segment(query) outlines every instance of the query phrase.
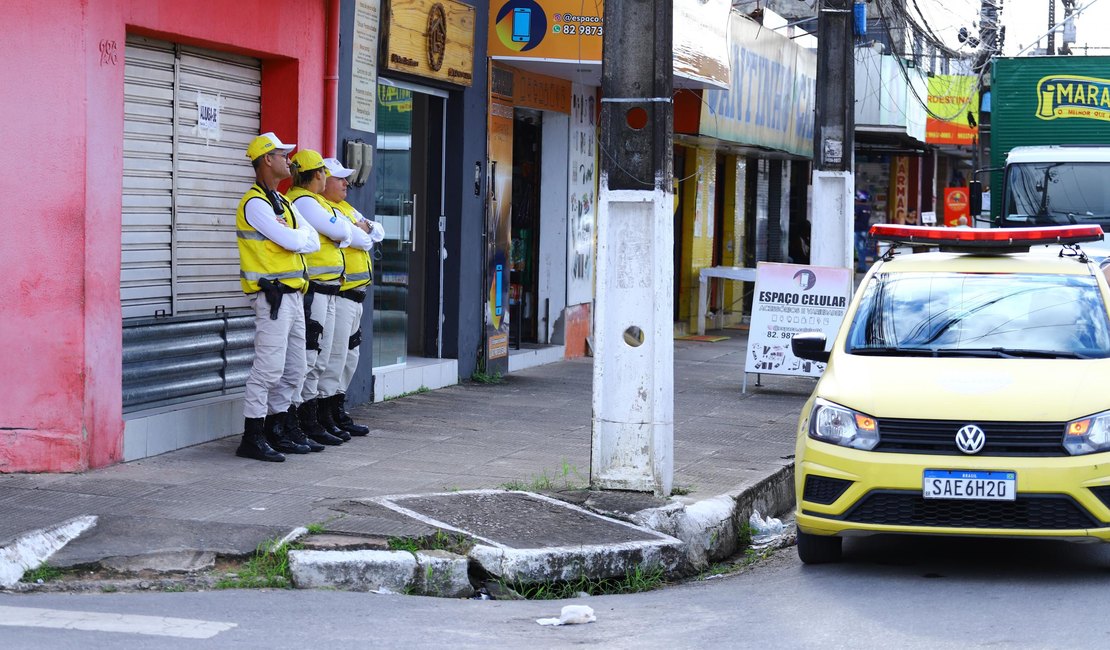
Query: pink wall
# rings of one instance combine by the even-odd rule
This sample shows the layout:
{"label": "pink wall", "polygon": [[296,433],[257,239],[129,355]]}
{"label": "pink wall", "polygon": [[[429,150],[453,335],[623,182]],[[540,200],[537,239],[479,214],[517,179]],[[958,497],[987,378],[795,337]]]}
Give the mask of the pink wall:
{"label": "pink wall", "polygon": [[0,249],[13,280],[0,284],[0,342],[4,340],[0,381],[0,472],[79,471],[120,461],[122,455],[120,266],[124,47],[128,31],[263,58],[262,128],[309,148],[323,149],[323,115],[326,0],[265,0],[216,3],[193,0],[58,0],[9,6],[0,30],[8,55],[0,71],[0,87],[8,91],[0,107],[0,149],[6,152],[8,185],[0,195],[0,214],[7,215],[7,237],[0,238]]}

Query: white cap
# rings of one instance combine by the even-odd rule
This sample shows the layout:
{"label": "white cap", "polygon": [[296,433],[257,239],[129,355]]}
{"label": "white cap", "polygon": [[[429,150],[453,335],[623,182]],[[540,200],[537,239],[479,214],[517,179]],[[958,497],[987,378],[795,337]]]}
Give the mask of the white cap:
{"label": "white cap", "polygon": [[328,170],[331,176],[338,178],[346,178],[355,172],[355,170],[344,167],[337,158],[327,158],[323,160],[324,165]]}

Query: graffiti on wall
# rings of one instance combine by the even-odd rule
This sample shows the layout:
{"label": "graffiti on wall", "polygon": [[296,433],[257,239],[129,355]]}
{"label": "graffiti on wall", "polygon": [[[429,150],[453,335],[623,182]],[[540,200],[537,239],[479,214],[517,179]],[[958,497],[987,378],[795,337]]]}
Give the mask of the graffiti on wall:
{"label": "graffiti on wall", "polygon": [[597,101],[593,88],[574,83],[572,91],[571,119],[568,164],[568,222],[569,226],[568,247],[568,305],[587,303],[593,299],[594,250],[596,215],[596,190],[597,184],[596,163]]}

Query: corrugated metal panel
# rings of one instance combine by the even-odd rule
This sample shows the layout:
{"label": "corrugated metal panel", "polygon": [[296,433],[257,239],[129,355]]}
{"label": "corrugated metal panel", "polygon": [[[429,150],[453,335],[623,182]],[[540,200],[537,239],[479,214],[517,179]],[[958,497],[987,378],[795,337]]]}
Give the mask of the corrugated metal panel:
{"label": "corrugated metal panel", "polygon": [[123,159],[121,295],[123,318],[152,315],[158,312],[172,313],[172,258],[171,245],[172,213],[172,148],[174,93],[174,54],[172,45],[138,37],[128,37],[125,51],[125,101]]}
{"label": "corrugated metal panel", "polygon": [[125,412],[186,400],[225,395],[243,388],[253,360],[254,322],[251,315],[224,315],[218,319],[209,316],[162,319],[135,319],[125,322],[123,332],[123,406]]}
{"label": "corrugated metal panel", "polygon": [[[991,126],[991,163],[993,167],[1003,166],[1007,153],[1016,146],[1064,144],[1110,144],[1110,122],[1093,119],[1072,118],[1038,119],[1038,85],[1043,78],[1055,75],[1077,75],[1110,80],[1110,57],[1083,56],[1069,57],[1043,57],[995,58],[992,77]],[[1001,188],[1001,173],[993,173],[991,186]],[[1001,200],[992,200],[992,214],[998,215]],[[1106,106],[1096,106],[1104,110]]]}
{"label": "corrugated metal panel", "polygon": [[[244,191],[253,181],[253,171],[243,155],[246,147],[259,131],[260,89],[261,73],[259,60],[182,46],[179,51],[177,107],[177,168],[175,176],[176,219],[174,232],[176,261],[175,314],[210,312],[219,305],[229,309],[246,307],[248,302],[240,287],[235,230],[235,211]],[[198,131],[198,94],[217,102],[220,108],[218,140]]]}

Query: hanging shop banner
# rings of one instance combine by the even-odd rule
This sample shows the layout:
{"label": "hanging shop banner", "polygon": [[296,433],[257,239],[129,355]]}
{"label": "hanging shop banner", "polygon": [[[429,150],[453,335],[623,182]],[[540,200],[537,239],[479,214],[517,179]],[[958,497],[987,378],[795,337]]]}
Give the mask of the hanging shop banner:
{"label": "hanging shop banner", "polygon": [[762,146],[812,158],[815,102],[816,53],[795,44],[792,40],[760,25],[737,13],[732,13],[730,21],[730,90],[705,90],[700,120],[700,134],[731,142]]}
{"label": "hanging shop banner", "polygon": [[978,135],[978,111],[979,97],[977,77],[964,75],[936,75],[928,78],[928,103],[929,114],[926,125],[926,143],[933,144],[975,145]]}
{"label": "hanging shop banner", "polygon": [[486,373],[508,373],[509,301],[510,275],[509,260],[511,229],[513,125],[513,106],[491,96],[488,115],[488,207],[486,225],[486,275],[487,281],[485,319],[485,343]]}
{"label": "hanging shop banner", "polygon": [[488,56],[496,58],[538,59],[600,64],[602,58],[603,18],[603,2],[599,0],[584,2],[580,0],[492,0],[490,4],[488,36]]}
{"label": "hanging shop banner", "polygon": [[455,0],[391,0],[389,4],[388,26],[385,52],[386,66],[389,70],[403,72],[470,87],[473,80],[475,17],[474,7]]}
{"label": "hanging shop banner", "polygon": [[851,296],[851,271],[846,268],[825,267],[761,262],[757,266],[755,292],[751,316],[745,372],[756,373],[820,377],[826,364],[797,358],[791,352],[791,339],[798,334],[808,332],[823,332],[829,341],[834,340],[846,312]]}
{"label": "hanging shop banner", "polygon": [[673,67],[675,76],[701,83],[697,85],[728,90],[730,77],[729,69],[728,30],[732,0],[673,0]]}
{"label": "hanging shop banner", "polygon": [[356,0],[352,39],[352,64],[349,85],[351,90],[350,115],[350,128],[371,133],[376,132],[377,58],[380,15],[380,0]]}
{"label": "hanging shop banner", "polygon": [[572,109],[572,83],[566,80],[521,70],[514,69],[513,91],[512,98],[514,106],[570,114]]}
{"label": "hanging shop banner", "polygon": [[595,248],[597,180],[596,100],[593,88],[575,83],[572,88],[572,104],[568,161],[569,168],[568,226],[567,305],[590,303],[593,299]]}

